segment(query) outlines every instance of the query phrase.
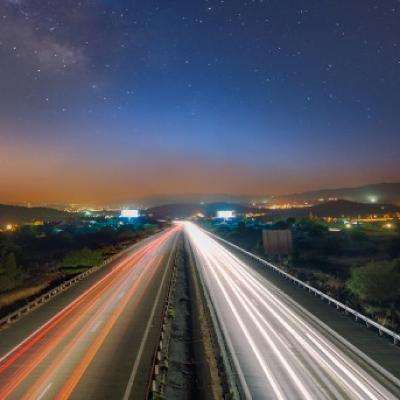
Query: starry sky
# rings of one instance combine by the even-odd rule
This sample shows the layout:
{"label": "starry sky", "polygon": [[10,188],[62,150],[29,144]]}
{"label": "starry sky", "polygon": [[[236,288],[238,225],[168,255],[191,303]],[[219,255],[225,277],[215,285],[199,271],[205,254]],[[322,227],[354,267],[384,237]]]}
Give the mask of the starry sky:
{"label": "starry sky", "polygon": [[97,202],[123,201],[156,194],[221,193],[253,195],[278,194],[314,189],[400,180],[400,2],[363,0],[145,0],[0,0],[0,201],[48,201]]}

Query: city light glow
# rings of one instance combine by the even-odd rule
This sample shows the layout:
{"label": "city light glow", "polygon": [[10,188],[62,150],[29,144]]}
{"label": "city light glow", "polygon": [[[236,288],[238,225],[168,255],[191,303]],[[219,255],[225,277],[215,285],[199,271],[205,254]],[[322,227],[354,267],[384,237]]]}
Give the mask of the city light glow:
{"label": "city light glow", "polygon": [[375,195],[369,195],[368,198],[369,202],[372,203],[377,203],[378,201],[378,197]]}

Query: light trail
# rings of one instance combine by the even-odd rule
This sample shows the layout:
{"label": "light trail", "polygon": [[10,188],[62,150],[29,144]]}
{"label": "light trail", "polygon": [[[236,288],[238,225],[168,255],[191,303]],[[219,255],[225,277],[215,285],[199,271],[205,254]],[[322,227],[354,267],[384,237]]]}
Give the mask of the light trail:
{"label": "light trail", "polygon": [[171,248],[172,242],[180,228],[174,227],[139,248],[129,255],[124,257],[103,277],[72,302],[0,359],[0,399],[22,399],[27,400],[52,398],[65,399],[70,398],[80,381],[128,305],[130,314],[134,315],[134,310],[148,292],[148,287],[162,267],[165,256]]}
{"label": "light trail", "polygon": [[238,361],[247,386],[254,399],[349,399],[372,400],[393,400],[398,398],[377,380],[378,371],[366,370],[358,364],[351,350],[344,349],[329,339],[330,335],[303,313],[278,289],[205,232],[192,223],[186,221],[183,226],[189,238],[198,268],[204,279],[219,318],[224,328],[224,335],[229,338],[230,350]]}
{"label": "light trail", "polygon": [[59,312],[48,321],[31,334],[6,354],[0,358],[0,373],[27,351],[30,347],[41,339],[50,330],[64,318],[65,318],[85,301],[87,300],[91,292],[101,289],[101,285],[106,285],[110,283],[110,277],[120,271],[128,265],[135,262],[138,258],[157,243],[153,242],[148,244],[131,255],[127,258],[124,259],[105,276],[62,310]]}

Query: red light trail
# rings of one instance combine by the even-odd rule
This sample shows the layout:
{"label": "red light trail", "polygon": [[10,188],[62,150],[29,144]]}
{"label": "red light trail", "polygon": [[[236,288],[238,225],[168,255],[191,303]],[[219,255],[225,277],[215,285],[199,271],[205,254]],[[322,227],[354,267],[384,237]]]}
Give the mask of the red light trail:
{"label": "red light trail", "polygon": [[52,398],[65,399],[69,398],[85,372],[129,303],[129,310],[134,310],[142,299],[155,274],[162,268],[164,256],[179,228],[174,227],[133,252],[121,260],[102,278],[13,349],[0,359],[0,399],[16,398],[23,399],[44,398],[48,396]]}

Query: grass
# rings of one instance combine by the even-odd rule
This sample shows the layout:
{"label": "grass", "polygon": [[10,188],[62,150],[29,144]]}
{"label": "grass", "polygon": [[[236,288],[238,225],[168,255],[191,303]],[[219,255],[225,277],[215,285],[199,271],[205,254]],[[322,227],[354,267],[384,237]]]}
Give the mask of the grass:
{"label": "grass", "polygon": [[60,270],[63,274],[68,276],[69,275],[76,275],[81,273],[84,272],[90,268],[91,267],[74,268],[76,267],[63,267],[65,268],[61,268]]}
{"label": "grass", "polygon": [[168,318],[173,319],[175,318],[175,312],[174,308],[170,307],[169,309],[168,307],[168,313],[167,311]]}
{"label": "grass", "polygon": [[19,288],[0,295],[0,309],[10,305],[17,301],[25,299],[40,293],[47,287],[48,287],[50,282],[44,282],[39,284],[32,286],[24,288]]}

